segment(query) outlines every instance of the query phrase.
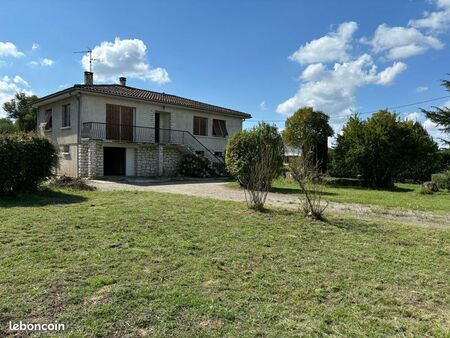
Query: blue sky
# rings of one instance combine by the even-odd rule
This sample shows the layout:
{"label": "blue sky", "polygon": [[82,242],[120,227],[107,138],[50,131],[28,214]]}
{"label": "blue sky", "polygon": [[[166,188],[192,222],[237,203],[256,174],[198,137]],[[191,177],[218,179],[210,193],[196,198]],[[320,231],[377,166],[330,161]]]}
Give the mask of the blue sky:
{"label": "blue sky", "polygon": [[[333,126],[337,131],[351,111],[365,112],[448,95],[439,84],[450,73],[449,52],[450,0],[358,1],[354,0],[328,1],[158,1],[6,1],[0,2],[0,12],[4,14],[0,23],[0,103],[9,99],[15,90],[24,90],[41,96],[82,81],[82,74],[87,62],[82,62],[83,55],[72,52],[92,47],[98,60],[94,63],[95,82],[116,82],[120,74],[128,77],[128,85],[174,94],[251,113],[254,119],[245,123],[246,128],[259,120],[275,121],[283,129],[285,118],[302,105],[311,105],[330,115]],[[450,97],[424,104],[396,110],[404,117],[418,119],[434,136],[438,135],[436,128],[419,113],[419,107],[448,104]]]}

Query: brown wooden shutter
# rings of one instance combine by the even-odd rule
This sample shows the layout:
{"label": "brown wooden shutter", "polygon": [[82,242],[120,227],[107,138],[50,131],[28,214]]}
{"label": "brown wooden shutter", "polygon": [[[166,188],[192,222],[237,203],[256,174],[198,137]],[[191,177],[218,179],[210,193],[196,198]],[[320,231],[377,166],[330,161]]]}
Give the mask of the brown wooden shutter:
{"label": "brown wooden shutter", "polygon": [[124,140],[129,141],[133,141],[133,113],[134,109],[131,107],[121,106],[121,139]]}
{"label": "brown wooden shutter", "polygon": [[106,139],[119,140],[120,140],[120,106],[116,105],[107,104],[106,107]]}

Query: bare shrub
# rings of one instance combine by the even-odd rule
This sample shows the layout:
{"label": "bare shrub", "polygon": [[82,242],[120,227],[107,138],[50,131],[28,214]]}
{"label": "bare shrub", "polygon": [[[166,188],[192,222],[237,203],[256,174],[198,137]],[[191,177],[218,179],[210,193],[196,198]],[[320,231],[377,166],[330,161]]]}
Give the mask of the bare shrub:
{"label": "bare shrub", "polygon": [[322,184],[320,174],[319,166],[303,156],[289,160],[289,163],[292,177],[299,185],[301,190],[301,194],[299,197],[301,210],[305,215],[314,219],[323,219],[323,213],[328,206],[328,202],[322,200]]}
{"label": "bare shrub", "polygon": [[255,162],[254,160],[252,171],[245,181],[238,181],[244,188],[247,206],[252,209],[259,210],[263,210],[266,199],[273,180],[278,174],[278,169],[272,165],[274,157],[274,152],[272,147],[266,145],[260,147],[259,151],[256,155]]}

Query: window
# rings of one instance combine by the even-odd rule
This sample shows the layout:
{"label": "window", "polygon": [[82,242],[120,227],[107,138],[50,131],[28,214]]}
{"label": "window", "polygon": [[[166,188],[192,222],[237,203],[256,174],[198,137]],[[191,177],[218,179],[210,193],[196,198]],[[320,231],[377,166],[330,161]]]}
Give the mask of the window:
{"label": "window", "polygon": [[228,136],[228,133],[226,127],[226,122],[225,120],[213,119],[213,130],[212,132],[213,136],[224,137]]}
{"label": "window", "polygon": [[44,129],[47,130],[51,130],[52,128],[52,109],[47,109],[45,112],[45,125]]}
{"label": "window", "polygon": [[69,154],[70,152],[70,145],[62,145],[61,148],[62,153],[65,154]]}
{"label": "window", "polygon": [[195,151],[196,155],[203,157],[205,156],[205,152],[203,151]]}
{"label": "window", "polygon": [[223,158],[223,152],[216,151],[218,152],[214,152],[214,154],[215,156]]}
{"label": "window", "polygon": [[67,104],[62,106],[62,127],[70,127],[70,104]]}
{"label": "window", "polygon": [[207,136],[207,127],[208,119],[206,118],[194,116],[193,121],[194,125],[193,130],[194,135]]}

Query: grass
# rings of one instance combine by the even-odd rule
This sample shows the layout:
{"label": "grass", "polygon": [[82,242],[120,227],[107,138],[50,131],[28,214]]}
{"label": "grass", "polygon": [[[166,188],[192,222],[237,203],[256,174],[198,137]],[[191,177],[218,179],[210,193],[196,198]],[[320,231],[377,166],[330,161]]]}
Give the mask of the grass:
{"label": "grass", "polygon": [[[420,184],[411,184],[397,183],[393,189],[375,189],[371,188],[343,186],[339,187],[323,185],[323,198],[330,201],[349,203],[369,204],[390,207],[397,207],[401,208],[450,214],[450,192],[446,192],[442,191],[431,194],[420,194]],[[271,192],[286,194],[296,194],[300,192],[298,184],[292,179],[280,179],[275,180]],[[239,187],[235,181],[228,184],[233,187]]]}
{"label": "grass", "polygon": [[145,192],[103,192],[48,191],[34,196],[0,200],[0,336],[7,336],[7,321],[53,322],[57,320],[68,325],[62,336],[73,337],[205,336],[254,337],[325,336],[449,336],[450,297],[449,264],[450,234],[448,230],[335,218],[325,223],[307,221],[294,212],[278,210],[256,213],[248,210],[240,203]]}

